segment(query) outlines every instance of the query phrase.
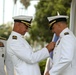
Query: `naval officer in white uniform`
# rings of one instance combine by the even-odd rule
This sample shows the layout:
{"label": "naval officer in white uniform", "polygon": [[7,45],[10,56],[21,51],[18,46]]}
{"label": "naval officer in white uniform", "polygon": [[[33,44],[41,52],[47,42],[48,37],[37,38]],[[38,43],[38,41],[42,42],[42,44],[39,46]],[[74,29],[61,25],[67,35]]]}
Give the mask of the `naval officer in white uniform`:
{"label": "naval officer in white uniform", "polygon": [[33,52],[32,48],[31,47],[27,41],[23,38],[23,36],[28,30],[28,29],[30,26],[32,19],[32,17],[30,16],[19,15],[21,16],[17,16],[13,17],[14,21],[14,27],[12,32],[10,36],[9,37],[8,41],[7,42],[7,49],[10,56],[13,62],[16,74],[17,75],[41,75],[39,67],[38,62],[48,57],[49,57],[49,52],[54,48],[55,44],[54,42],[49,43],[47,46],[40,50],[36,52]]}
{"label": "naval officer in white uniform", "polygon": [[61,15],[57,15],[59,16],[48,17],[49,22],[49,26],[52,31],[52,32],[56,33],[57,36],[59,36],[59,38],[57,42],[56,43],[53,53],[53,60],[51,66],[50,64],[50,69],[44,74],[47,75],[76,75],[76,65],[75,67],[76,63],[76,37],[74,35],[67,26],[67,20],[68,16]]}
{"label": "naval officer in white uniform", "polygon": [[[14,75],[14,70],[12,62],[10,59],[9,55],[7,54],[6,47],[6,39],[2,37],[0,37],[0,75]],[[6,65],[6,69],[5,71],[5,67]]]}

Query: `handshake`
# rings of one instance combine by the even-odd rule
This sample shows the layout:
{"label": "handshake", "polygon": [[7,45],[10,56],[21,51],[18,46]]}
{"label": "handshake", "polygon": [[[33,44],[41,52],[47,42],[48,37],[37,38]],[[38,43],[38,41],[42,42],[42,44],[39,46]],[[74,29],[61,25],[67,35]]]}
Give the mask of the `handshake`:
{"label": "handshake", "polygon": [[53,51],[53,50],[55,46],[55,42],[51,42],[45,47],[47,48],[49,52]]}

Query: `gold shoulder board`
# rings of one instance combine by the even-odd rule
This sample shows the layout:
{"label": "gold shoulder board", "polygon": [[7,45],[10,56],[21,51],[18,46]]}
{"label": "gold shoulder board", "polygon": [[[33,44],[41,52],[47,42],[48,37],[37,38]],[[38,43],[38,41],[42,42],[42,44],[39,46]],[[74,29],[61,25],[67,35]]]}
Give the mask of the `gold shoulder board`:
{"label": "gold shoulder board", "polygon": [[64,35],[69,35],[69,33],[67,32],[65,32]]}
{"label": "gold shoulder board", "polygon": [[17,39],[17,36],[12,36],[12,39]]}
{"label": "gold shoulder board", "polygon": [[0,36],[1,41],[2,40],[6,40],[6,38]]}

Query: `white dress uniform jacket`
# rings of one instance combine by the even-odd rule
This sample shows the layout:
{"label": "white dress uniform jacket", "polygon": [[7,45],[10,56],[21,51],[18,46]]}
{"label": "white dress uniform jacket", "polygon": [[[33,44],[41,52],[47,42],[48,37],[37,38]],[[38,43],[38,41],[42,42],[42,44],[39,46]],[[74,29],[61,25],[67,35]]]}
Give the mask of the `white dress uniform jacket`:
{"label": "white dress uniform jacket", "polygon": [[[12,62],[10,59],[9,55],[7,54],[6,47],[6,40],[3,40],[5,39],[1,37],[0,40],[0,75],[10,75],[14,75],[14,70]],[[5,67],[6,65],[6,69],[5,71]],[[6,73],[7,73],[8,74],[6,74]]]}
{"label": "white dress uniform jacket", "polygon": [[49,53],[47,49],[45,48],[43,48],[43,49],[36,52],[33,52],[32,48],[31,47],[27,42],[22,36],[22,35],[13,31],[12,32],[7,42],[7,48],[9,55],[10,55],[14,65],[16,73],[16,75],[41,75],[40,70],[38,64],[38,62],[48,57],[49,55]]}
{"label": "white dress uniform jacket", "polygon": [[60,33],[60,37],[56,43],[56,45],[54,49],[53,56],[53,63],[52,67],[49,72],[50,74],[51,75],[76,75],[76,39],[72,32],[67,28],[66,28]]}

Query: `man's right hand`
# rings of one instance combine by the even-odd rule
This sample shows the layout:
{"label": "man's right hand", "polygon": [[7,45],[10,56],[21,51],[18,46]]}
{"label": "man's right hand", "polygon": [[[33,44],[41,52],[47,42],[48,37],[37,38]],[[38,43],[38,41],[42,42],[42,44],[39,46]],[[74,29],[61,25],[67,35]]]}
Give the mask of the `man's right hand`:
{"label": "man's right hand", "polygon": [[50,53],[54,48],[55,46],[55,42],[50,42],[46,47]]}

